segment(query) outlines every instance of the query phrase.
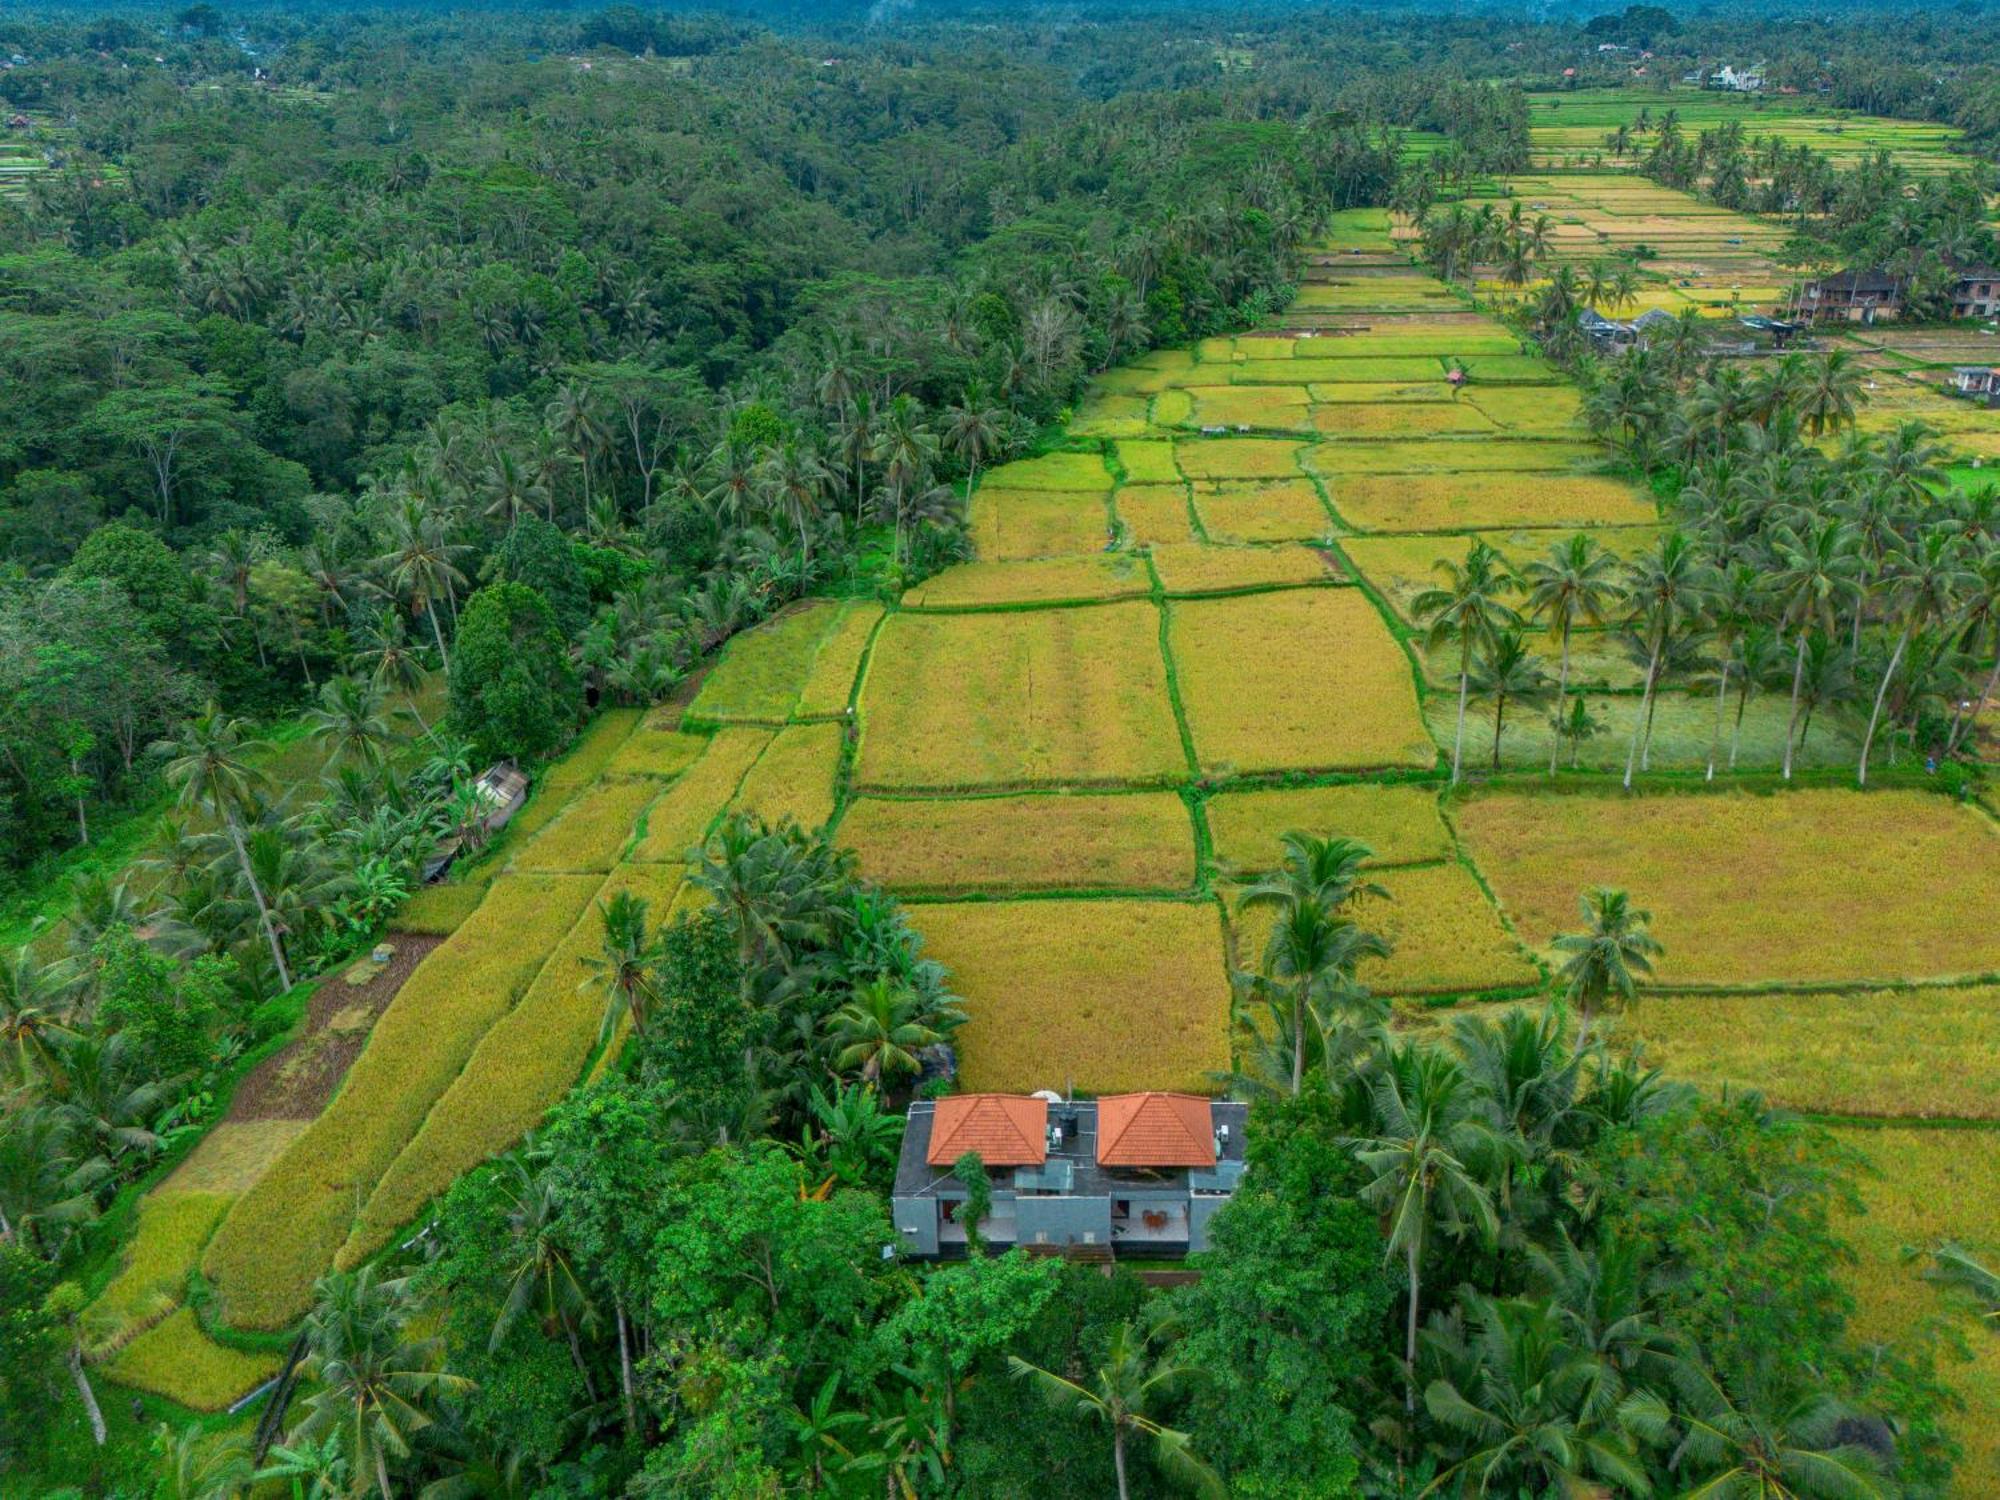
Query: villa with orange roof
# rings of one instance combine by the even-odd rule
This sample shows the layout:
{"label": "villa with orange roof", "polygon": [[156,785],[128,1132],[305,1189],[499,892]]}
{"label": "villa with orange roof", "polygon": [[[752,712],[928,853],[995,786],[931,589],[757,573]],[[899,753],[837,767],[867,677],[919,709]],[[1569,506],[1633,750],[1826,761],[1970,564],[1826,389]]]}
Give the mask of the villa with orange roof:
{"label": "villa with orange roof", "polygon": [[1247,1104],[1183,1094],[1149,1092],[1070,1101],[1054,1095],[964,1094],[912,1105],[891,1200],[902,1253],[918,1258],[947,1258],[965,1254],[967,1188],[953,1168],[969,1154],[978,1156],[990,1182],[990,1207],[980,1235],[995,1251],[1020,1246],[1032,1252],[1084,1256],[1174,1258],[1207,1248],[1209,1219],[1235,1192],[1243,1174]]}

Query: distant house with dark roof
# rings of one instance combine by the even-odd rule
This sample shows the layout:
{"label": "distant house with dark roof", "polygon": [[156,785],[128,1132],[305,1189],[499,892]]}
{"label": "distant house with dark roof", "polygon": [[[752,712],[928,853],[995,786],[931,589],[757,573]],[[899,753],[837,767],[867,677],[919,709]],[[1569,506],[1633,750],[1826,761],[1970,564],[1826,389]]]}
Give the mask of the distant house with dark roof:
{"label": "distant house with dark roof", "polygon": [[1989,267],[1975,267],[1958,270],[1953,290],[1953,316],[1961,318],[1985,318],[2000,317],[2000,271]]}
{"label": "distant house with dark roof", "polygon": [[909,1112],[892,1198],[892,1213],[902,1251],[916,1258],[947,1258],[965,1254],[966,1228],[961,1216],[969,1191],[951,1169],[966,1153],[977,1152],[990,1178],[991,1206],[980,1233],[998,1251],[1018,1245],[1032,1252],[1093,1257],[1177,1257],[1207,1248],[1209,1220],[1235,1191],[1242,1178],[1248,1105],[1181,1094],[1150,1092],[1071,1101],[1045,1095],[966,1094],[913,1104]]}
{"label": "distant house with dark roof", "polygon": [[1957,394],[1987,406],[2000,406],[2000,368],[1988,366],[1955,367],[1952,376],[1952,385]]}
{"label": "distant house with dark roof", "polygon": [[1850,270],[1804,283],[1792,300],[1793,319],[1810,322],[1841,321],[1868,323],[1900,317],[1904,306],[1903,280],[1882,269]]}

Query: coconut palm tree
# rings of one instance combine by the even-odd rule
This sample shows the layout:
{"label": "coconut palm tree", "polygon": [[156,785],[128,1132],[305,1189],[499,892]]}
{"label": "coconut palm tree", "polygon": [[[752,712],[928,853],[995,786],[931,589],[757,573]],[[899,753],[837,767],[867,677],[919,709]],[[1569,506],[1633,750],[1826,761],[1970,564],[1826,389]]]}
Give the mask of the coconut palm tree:
{"label": "coconut palm tree", "polygon": [[1642,741],[1649,741],[1653,700],[1658,686],[1662,657],[1674,632],[1699,614],[1705,595],[1714,582],[1714,570],[1703,560],[1692,538],[1678,529],[1665,534],[1654,549],[1629,568],[1627,596],[1633,608],[1632,622],[1644,641],[1648,655],[1640,708],[1634,723],[1623,785],[1629,790],[1636,770],[1640,768]]}
{"label": "coconut palm tree", "polygon": [[289,991],[292,981],[274,918],[251,863],[244,832],[244,815],[256,809],[265,778],[244,757],[251,746],[242,721],[225,715],[213,702],[186,722],[178,738],[161,741],[158,747],[170,756],[165,772],[167,782],[177,790],[177,805],[184,811],[199,807],[223,825],[252,898],[282,986]]}
{"label": "coconut palm tree", "polygon": [[390,523],[389,549],[373,560],[374,568],[385,575],[390,591],[404,602],[412,617],[428,616],[441,663],[448,669],[450,663],[436,607],[439,600],[455,601],[455,590],[467,581],[456,562],[471,549],[449,541],[441,517],[414,499],[406,499]]}
{"label": "coconut palm tree", "polygon": [[409,1455],[412,1436],[432,1423],[425,1408],[436,1396],[467,1390],[471,1382],[438,1369],[439,1341],[412,1336],[412,1300],[405,1280],[381,1279],[375,1266],[364,1266],[353,1273],[333,1273],[317,1283],[314,1308],[305,1320],[306,1370],[313,1392],[306,1398],[304,1418],[293,1435],[312,1441],[336,1434],[349,1457],[349,1469],[357,1484],[376,1484],[384,1500],[393,1495],[388,1460]]}
{"label": "coconut palm tree", "polygon": [[1665,1405],[1653,1391],[1636,1392],[1606,1411],[1600,1398],[1598,1361],[1572,1343],[1561,1315],[1551,1304],[1536,1298],[1491,1298],[1473,1294],[1460,1307],[1473,1326],[1463,1329],[1457,1312],[1428,1335],[1449,1374],[1429,1382],[1424,1395],[1426,1409],[1441,1426],[1460,1437],[1472,1451],[1440,1473],[1430,1492],[1539,1495],[1616,1493],[1627,1496],[1650,1496],[1653,1487],[1626,1428],[1630,1418],[1655,1431],[1664,1419]]}
{"label": "coconut palm tree", "polygon": [[1924,624],[1949,617],[1956,610],[1958,599],[1975,585],[1975,576],[1965,564],[1963,537],[1951,526],[1936,526],[1924,532],[1912,548],[1892,554],[1884,563],[1891,596],[1900,608],[1902,624],[1874,700],[1861,751],[1857,774],[1857,785],[1866,785],[1869,760],[1885,699],[1913,634]]}
{"label": "coconut palm tree", "polygon": [[1834,632],[1837,608],[1858,593],[1861,564],[1851,529],[1842,521],[1825,519],[1802,535],[1788,527],[1779,527],[1774,539],[1780,564],[1771,588],[1783,611],[1784,628],[1798,633],[1791,699],[1792,704],[1782,770],[1783,778],[1790,780],[1808,638],[1816,625],[1830,636]]}
{"label": "coconut palm tree", "polygon": [[372,679],[346,675],[330,678],[320,689],[318,705],[303,716],[311,738],[328,750],[327,768],[352,762],[368,768],[380,767],[396,737],[385,710],[383,688]]}
{"label": "coconut palm tree", "polygon": [[0,956],[0,1077],[20,1086],[47,1079],[56,1067],[61,1044],[74,1034],[72,1019],[73,1002],[81,977],[72,961],[48,961],[39,956],[31,943],[23,943],[11,952]]}
{"label": "coconut palm tree", "polygon": [[967,492],[975,487],[981,466],[999,452],[1004,441],[1003,426],[1005,411],[990,402],[981,386],[976,382],[967,389],[960,403],[945,409],[940,437],[943,448],[967,467]]}
{"label": "coconut palm tree", "polygon": [[1291,1044],[1290,1089],[1295,1097],[1302,1091],[1309,1029],[1330,1004],[1354,1010],[1356,998],[1355,970],[1361,959],[1387,957],[1391,949],[1383,937],[1363,929],[1340,910],[1341,903],[1314,891],[1281,909],[1265,946],[1258,988],[1277,991],[1283,1001],[1274,999],[1274,1010],[1282,1003],[1289,1012],[1286,1026]]}
{"label": "coconut palm tree", "polygon": [[1131,1488],[1127,1470],[1127,1444],[1133,1436],[1150,1438],[1156,1463],[1170,1478],[1204,1496],[1220,1498],[1227,1493],[1219,1477],[1192,1453],[1186,1433],[1167,1428],[1147,1413],[1174,1396],[1194,1372],[1153,1353],[1146,1333],[1129,1320],[1114,1329],[1105,1355],[1086,1386],[1009,1354],[1008,1363],[1014,1377],[1032,1383],[1054,1409],[1093,1417],[1111,1430],[1118,1500],[1130,1500]]}
{"label": "coconut palm tree", "polygon": [[[1751,564],[1741,563],[1719,573],[1706,601],[1706,618],[1717,646],[1717,686],[1714,723],[1704,780],[1714,780],[1731,673],[1737,661],[1742,639],[1756,624],[1767,603],[1763,571]],[[1733,770],[1734,742],[1730,762]]]}
{"label": "coconut palm tree", "polygon": [[816,454],[795,438],[788,438],[765,458],[761,466],[761,480],[766,503],[773,513],[782,517],[797,531],[800,545],[800,568],[810,565],[810,525],[820,512],[822,499],[832,475]]}
{"label": "coconut palm tree", "polygon": [[[1544,557],[1529,562],[1521,574],[1527,589],[1523,611],[1528,618],[1540,621],[1560,642],[1560,661],[1556,697],[1558,713],[1566,698],[1569,679],[1572,629],[1579,623],[1599,626],[1619,596],[1618,561],[1587,532],[1579,532],[1550,547]],[[1556,735],[1552,746],[1548,775],[1555,775],[1562,736]]]}
{"label": "coconut palm tree", "polygon": [[1636,999],[1638,979],[1652,973],[1652,960],[1665,950],[1650,934],[1651,912],[1633,906],[1626,891],[1600,886],[1583,893],[1578,900],[1586,929],[1580,933],[1558,935],[1553,943],[1557,951],[1567,955],[1557,972],[1567,999],[1580,1018],[1576,1046],[1580,1053],[1588,1044],[1592,1022],[1599,1011],[1610,1006],[1628,1004]]}
{"label": "coconut palm tree", "polygon": [[1482,1160],[1505,1151],[1501,1141],[1477,1114],[1478,1098],[1460,1062],[1442,1050],[1424,1046],[1404,1046],[1385,1053],[1369,1087],[1370,1133],[1353,1141],[1355,1155],[1372,1177],[1361,1191],[1362,1200],[1383,1213],[1389,1231],[1385,1257],[1403,1256],[1408,1280],[1405,1331],[1406,1413],[1413,1416],[1416,1408],[1417,1349],[1424,1253],[1434,1228],[1457,1237],[1475,1231],[1490,1244],[1498,1235],[1499,1224],[1490,1195],[1479,1174]]}
{"label": "coconut palm tree", "polygon": [[1499,771],[1507,703],[1511,700],[1530,705],[1546,697],[1548,684],[1542,662],[1525,643],[1518,629],[1498,631],[1477,657],[1470,688],[1480,697],[1494,700],[1494,734],[1491,759],[1492,770]]}
{"label": "coconut palm tree", "polygon": [[610,1039],[622,1019],[629,1017],[635,1034],[645,1037],[657,991],[656,969],[661,955],[660,934],[647,932],[648,903],[627,890],[597,904],[603,928],[601,952],[583,957],[589,974],[577,987],[602,989],[604,1004],[599,1037],[600,1044]]}
{"label": "coconut palm tree", "polygon": [[1518,587],[1515,579],[1508,573],[1498,553],[1483,540],[1473,541],[1462,566],[1441,558],[1435,565],[1443,586],[1422,591],[1412,602],[1413,617],[1427,624],[1426,645],[1433,650],[1456,641],[1460,649],[1459,692],[1451,778],[1454,785],[1460,780],[1466,710],[1470,689],[1473,651],[1489,643],[1498,630],[1515,624],[1518,616],[1502,601]]}
{"label": "coconut palm tree", "polygon": [[1851,352],[1836,349],[1810,364],[1793,393],[1793,405],[1800,419],[1814,438],[1852,426],[1862,393],[1862,372]]}
{"label": "coconut palm tree", "polygon": [[877,1086],[899,1074],[915,1074],[922,1070],[918,1052],[945,1039],[960,1016],[953,1006],[940,1011],[911,987],[890,975],[879,975],[855,988],[852,998],[829,1017],[827,1025],[838,1050],[834,1063],[841,1070],[858,1069],[863,1084]]}
{"label": "coconut palm tree", "polygon": [[240,1434],[211,1432],[192,1422],[178,1427],[162,1422],[155,1432],[151,1448],[160,1462],[159,1500],[234,1500],[247,1489],[255,1476],[248,1443]]}
{"label": "coconut palm tree", "polygon": [[410,640],[404,617],[393,609],[385,607],[364,629],[363,640],[353,659],[354,666],[367,674],[370,680],[386,695],[393,694],[404,699],[404,707],[426,738],[433,738],[433,731],[415,702],[426,684],[427,672],[424,663]]}
{"label": "coconut palm tree", "polygon": [[2000,1324],[2000,1275],[1955,1242],[1945,1241],[1932,1250],[1932,1265],[1923,1273],[1925,1278],[1972,1296],[1979,1305],[1981,1318]]}
{"label": "coconut palm tree", "polygon": [[1850,1412],[1824,1389],[1730,1391],[1701,1361],[1683,1361],[1677,1368],[1675,1421],[1682,1434],[1668,1465],[1696,1496],[1754,1496],[1761,1500],[1886,1500],[1896,1492],[1883,1482],[1875,1454],[1848,1442]]}
{"label": "coconut palm tree", "polygon": [[19,1245],[53,1259],[71,1232],[98,1216],[98,1192],[113,1173],[109,1161],[96,1150],[71,1112],[52,1102],[35,1102],[0,1112],[0,1243]]}

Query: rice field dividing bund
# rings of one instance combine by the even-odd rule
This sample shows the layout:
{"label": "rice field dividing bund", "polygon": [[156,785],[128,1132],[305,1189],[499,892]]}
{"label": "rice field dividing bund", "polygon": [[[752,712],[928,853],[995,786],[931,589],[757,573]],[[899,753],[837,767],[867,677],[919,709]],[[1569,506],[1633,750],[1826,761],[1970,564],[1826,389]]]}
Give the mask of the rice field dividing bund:
{"label": "rice field dividing bund", "polygon": [[[161,1209],[107,1305],[122,1315],[119,1377],[144,1385],[177,1338],[210,1360],[197,1318],[160,1289],[186,1261],[216,1294],[202,1315],[248,1331],[288,1327],[328,1265],[357,1263],[413,1222],[455,1174],[514,1140],[597,1056],[598,1007],[575,989],[604,898],[632,888],[662,913],[687,907],[689,854],[732,806],[831,827],[868,874],[902,897],[971,1017],[957,1038],[966,1088],[1221,1089],[1247,1035],[1232,1009],[1231,969],[1256,964],[1265,928],[1231,899],[1291,828],[1364,838],[1386,892],[1364,915],[1395,947],[1361,977],[1395,1001],[1399,1025],[1545,991],[1552,935],[1575,926],[1579,890],[1614,879],[1651,910],[1667,950],[1656,989],[1623,1025],[1681,1072],[1722,1086],[1761,1076],[1780,1102],[1827,1116],[1968,1122],[1950,1135],[1959,1166],[1993,1171],[1990,1020],[2000,955],[2000,837],[1983,811],[1910,790],[1758,792],[1778,763],[1784,703],[1748,701],[1735,779],[1700,790],[1713,719],[1708,699],[1663,698],[1655,718],[1652,791],[1613,797],[1601,775],[1548,778],[1545,709],[1508,714],[1497,748],[1502,773],[1458,795],[1444,789],[1456,702],[1454,658],[1421,650],[1409,609],[1438,563],[1485,539],[1515,568],[1583,528],[1628,558],[1660,533],[1652,497],[1582,435],[1574,390],[1499,323],[1409,264],[1379,211],[1340,216],[1296,304],[1259,332],[1151,354],[1098,380],[1050,452],[985,473],[970,501],[978,559],[915,585],[895,604],[815,600],[731,642],[678,723],[608,713],[539,784],[486,884],[426,891],[403,920],[447,937],[392,1002],[332,1107],[197,1203]],[[1637,673],[1607,631],[1574,642],[1572,689],[1610,729],[1577,752],[1582,767],[1621,764]],[[1884,1318],[1905,1318],[1928,1292],[1866,1237],[1855,1285]],[[1850,756],[1852,724],[1815,721],[1806,763]],[[1467,761],[1484,779],[1495,725],[1481,706],[1467,720]],[[192,1402],[253,1372],[199,1367],[176,1398]]]}

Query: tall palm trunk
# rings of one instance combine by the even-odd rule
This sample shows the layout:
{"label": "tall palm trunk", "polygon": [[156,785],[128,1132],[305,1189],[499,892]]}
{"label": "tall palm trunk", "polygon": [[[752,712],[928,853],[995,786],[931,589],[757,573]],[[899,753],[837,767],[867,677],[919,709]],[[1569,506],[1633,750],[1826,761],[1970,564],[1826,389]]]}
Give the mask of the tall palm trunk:
{"label": "tall palm trunk", "polygon": [[1491,757],[1491,769],[1496,772],[1500,769],[1500,758],[1502,739],[1504,731],[1504,715],[1507,696],[1504,692],[1496,695],[1495,731]]}
{"label": "tall palm trunk", "polygon": [[1798,722],[1800,697],[1808,631],[1803,621],[1795,661],[1794,677],[1791,692],[1791,708],[1787,729],[1787,738],[1782,767],[1782,778],[1789,781],[1792,777],[1794,754],[1794,736]]}
{"label": "tall palm trunk", "polygon": [[81,1346],[72,1340],[67,1361],[71,1376],[87,1415],[95,1445],[101,1448],[108,1442],[106,1424],[83,1363]]}
{"label": "tall palm trunk", "polygon": [[1460,781],[1464,732],[1469,692],[1470,635],[1462,635],[1461,668],[1451,783],[1455,785]]}
{"label": "tall palm trunk", "polygon": [[1119,1500],[1130,1500],[1129,1483],[1127,1473],[1125,1450],[1126,1439],[1124,1426],[1121,1421],[1113,1420],[1114,1462]]}
{"label": "tall palm trunk", "polygon": [[1916,617],[1913,612],[1907,619],[1877,692],[1861,752],[1857,775],[1857,785],[1865,787],[1872,742],[1877,730],[1885,698],[1916,624]]}
{"label": "tall palm trunk", "polygon": [[1293,1002],[1294,1051],[1292,1068],[1291,1091],[1294,1097],[1298,1097],[1302,1090],[1305,1047],[1304,1025],[1306,1008],[1305,993],[1305,981],[1302,976],[1294,985]]}
{"label": "tall palm trunk", "polygon": [[[1556,698],[1556,715],[1559,726],[1563,716],[1570,667],[1571,621],[1565,616],[1562,628],[1558,692]],[[1563,736],[1559,727],[1552,745],[1548,774],[1551,778],[1556,774],[1560,750]]]}
{"label": "tall palm trunk", "polygon": [[619,1346],[622,1407],[627,1438],[636,1437],[638,1430],[633,1385],[633,1372],[628,1324],[621,1298],[614,1296],[614,1307]]}
{"label": "tall palm trunk", "polygon": [[233,811],[225,811],[225,823],[242,872],[249,886],[283,989],[290,990],[292,983],[282,944],[277,934],[272,916],[248,856],[241,832]]}
{"label": "tall palm trunk", "polygon": [[1653,647],[1648,664],[1639,716],[1634,725],[1623,782],[1625,789],[1630,789],[1638,759],[1641,739],[1650,725],[1650,711],[1659,661],[1664,645],[1665,630],[1661,627],[1655,634]]}
{"label": "tall palm trunk", "polygon": [[442,666],[448,673],[450,668],[448,652],[445,646],[435,609],[427,605],[424,611],[428,617],[433,629],[434,640],[439,651]]}
{"label": "tall palm trunk", "polygon": [[380,1442],[373,1444],[377,1481],[384,1500],[394,1500],[386,1464],[386,1455]]}
{"label": "tall palm trunk", "polygon": [[1751,683],[1747,672],[1739,688],[1738,704],[1732,728],[1727,766],[1732,773],[1736,766],[1742,724],[1751,690]]}
{"label": "tall palm trunk", "polygon": [[1726,707],[1726,696],[1729,674],[1729,662],[1726,653],[1723,658],[1717,693],[1715,717],[1706,769],[1705,780],[1712,781],[1715,773],[1717,757]]}

